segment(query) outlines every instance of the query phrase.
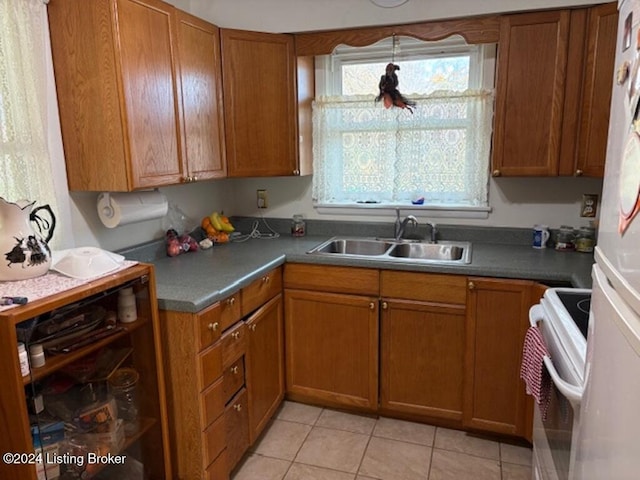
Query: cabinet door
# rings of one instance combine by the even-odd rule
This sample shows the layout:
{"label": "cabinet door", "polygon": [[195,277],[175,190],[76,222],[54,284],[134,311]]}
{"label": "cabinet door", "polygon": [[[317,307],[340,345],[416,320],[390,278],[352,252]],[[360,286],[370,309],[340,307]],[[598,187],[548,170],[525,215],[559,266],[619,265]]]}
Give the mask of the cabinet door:
{"label": "cabinet door", "polygon": [[156,0],[117,0],[120,66],[122,71],[122,83],[129,151],[132,188],[137,189],[179,183],[183,177],[180,144],[180,123],[178,109],[178,93],[175,82],[174,47],[175,9],[166,3]]}
{"label": "cabinet door", "polygon": [[247,393],[246,389],[242,389],[232,400],[227,406],[225,410],[226,446],[226,461],[228,470],[231,471],[239,461],[249,446],[248,414],[247,401]]}
{"label": "cabinet door", "polygon": [[381,407],[388,410],[462,421],[465,333],[465,305],[446,305],[407,301],[383,300],[381,322]]}
{"label": "cabinet door", "polygon": [[523,436],[531,422],[524,383],[519,377],[523,343],[528,324],[528,314],[533,283],[528,281],[470,278],[467,313],[468,317],[466,375],[464,402],[464,426],[504,434]]}
{"label": "cabinet door", "polygon": [[295,399],[320,402],[328,405],[354,407],[373,411],[377,409],[378,395],[378,299],[372,297],[297,290],[285,290],[286,388],[288,396]]}
{"label": "cabinet door", "polygon": [[618,17],[616,2],[597,6],[589,9],[587,24],[586,53],[582,99],[581,121],[578,144],[576,175],[599,177],[604,176],[604,168],[608,135],[609,117],[614,74],[614,63],[617,35]]}
{"label": "cabinet door", "polygon": [[279,294],[253,314],[247,321],[248,331],[248,344],[246,380],[248,393],[250,442],[254,443],[281,402],[284,396],[284,348],[282,294]]}
{"label": "cabinet door", "polygon": [[297,159],[297,137],[296,72],[293,36],[283,34],[271,34],[225,29],[221,29],[225,125],[228,171],[228,176],[278,176],[298,174]]}
{"label": "cabinet door", "polygon": [[496,86],[496,102],[492,162],[492,176],[557,176],[562,122],[570,13],[564,9],[557,11],[541,12],[502,16],[501,21]]}
{"label": "cabinet door", "polygon": [[177,10],[178,28],[178,51],[184,131],[184,154],[188,181],[203,180],[226,176],[226,164],[224,152],[224,139],[219,31],[217,27],[196,17]]}

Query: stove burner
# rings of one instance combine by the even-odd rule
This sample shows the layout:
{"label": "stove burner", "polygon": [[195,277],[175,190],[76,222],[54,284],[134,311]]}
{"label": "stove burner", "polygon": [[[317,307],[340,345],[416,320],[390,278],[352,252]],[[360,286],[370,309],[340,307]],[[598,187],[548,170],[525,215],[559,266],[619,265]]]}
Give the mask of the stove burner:
{"label": "stove burner", "polygon": [[567,291],[559,291],[557,294],[562,303],[573,320],[579,329],[582,335],[586,338],[588,329],[590,304],[591,295],[587,293],[578,293]]}

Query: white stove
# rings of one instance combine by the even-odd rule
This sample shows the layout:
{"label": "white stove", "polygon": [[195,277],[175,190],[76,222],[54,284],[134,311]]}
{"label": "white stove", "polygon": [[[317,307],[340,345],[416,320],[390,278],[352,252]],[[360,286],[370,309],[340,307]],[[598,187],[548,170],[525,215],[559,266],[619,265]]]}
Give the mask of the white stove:
{"label": "white stove", "polygon": [[547,290],[539,304],[530,309],[531,326],[537,326],[540,330],[549,354],[543,361],[552,381],[551,391],[546,409],[536,408],[534,414],[533,439],[534,461],[534,478],[540,480],[565,480],[572,479],[575,462],[575,444],[580,421],[580,405],[584,388],[587,336],[591,289],[553,288]]}

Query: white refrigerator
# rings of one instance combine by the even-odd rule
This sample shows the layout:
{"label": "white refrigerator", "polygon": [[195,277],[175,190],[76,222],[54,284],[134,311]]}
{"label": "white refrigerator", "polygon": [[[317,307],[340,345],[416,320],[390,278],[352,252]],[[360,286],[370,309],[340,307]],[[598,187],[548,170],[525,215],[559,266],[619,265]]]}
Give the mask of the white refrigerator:
{"label": "white refrigerator", "polygon": [[598,237],[595,258],[585,372],[585,389],[582,400],[576,446],[575,478],[582,480],[628,480],[640,478],[640,213],[640,115],[638,102],[640,98],[640,0],[621,0],[619,4],[619,23],[608,143]]}

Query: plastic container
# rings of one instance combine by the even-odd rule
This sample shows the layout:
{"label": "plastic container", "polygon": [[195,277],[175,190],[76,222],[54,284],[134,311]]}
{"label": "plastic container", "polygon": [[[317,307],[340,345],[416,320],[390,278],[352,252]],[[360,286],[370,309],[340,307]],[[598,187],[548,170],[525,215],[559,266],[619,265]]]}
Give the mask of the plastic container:
{"label": "plastic container", "polygon": [[585,253],[590,253],[594,251],[595,241],[595,229],[590,227],[581,227],[578,231],[575,240],[575,251]]}
{"label": "plastic container", "polygon": [[571,251],[575,250],[575,237],[574,230],[572,226],[562,225],[557,233],[555,249],[558,251]]}
{"label": "plastic container", "polygon": [[30,374],[30,369],[28,355],[24,343],[19,342],[17,347],[18,351],[19,360],[21,371],[22,376],[26,376]]}
{"label": "plastic container", "polygon": [[125,424],[124,428],[127,435],[131,435],[137,432],[139,426],[137,396],[137,385],[139,378],[138,372],[132,368],[120,368],[115,371],[109,379],[109,389],[112,395],[115,397],[118,411],[118,417],[124,420]]}
{"label": "plastic container", "polygon": [[132,287],[121,289],[118,298],[118,318],[121,323],[130,323],[137,320],[137,315],[136,298]]}
{"label": "plastic container", "polygon": [[31,368],[38,368],[44,366],[46,361],[45,355],[42,344],[34,344],[29,347]]}
{"label": "plastic container", "polygon": [[305,236],[306,230],[306,224],[302,214],[297,214],[293,216],[291,227],[291,235],[295,237],[300,237]]}

